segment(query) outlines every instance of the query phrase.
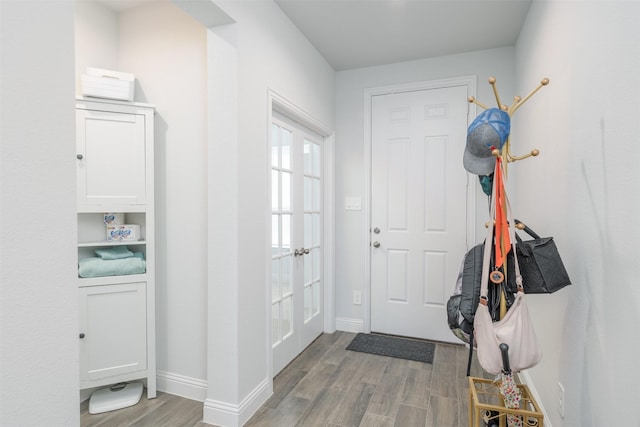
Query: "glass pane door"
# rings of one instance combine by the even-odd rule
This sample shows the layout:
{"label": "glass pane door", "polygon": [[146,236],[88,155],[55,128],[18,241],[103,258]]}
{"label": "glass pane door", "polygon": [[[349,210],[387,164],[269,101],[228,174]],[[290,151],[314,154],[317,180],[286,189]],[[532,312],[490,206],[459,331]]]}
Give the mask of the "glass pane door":
{"label": "glass pane door", "polygon": [[304,247],[309,250],[309,257],[304,264],[304,321],[307,322],[320,313],[321,247],[320,243],[321,229],[321,213],[320,209],[321,203],[321,166],[320,145],[304,137],[303,147],[304,159]]}
{"label": "glass pane door", "polygon": [[292,272],[293,258],[293,251],[291,242],[292,232],[292,219],[293,213],[291,204],[292,198],[291,178],[293,173],[291,157],[292,137],[292,131],[277,125],[272,124],[271,167],[272,208],[271,271],[272,319],[272,345],[276,346],[293,333],[293,276]]}
{"label": "glass pane door", "polygon": [[322,310],[322,164],[321,138],[287,119],[278,117],[273,119],[270,138],[271,198],[271,335],[274,375],[294,358],[322,332],[323,325]]}

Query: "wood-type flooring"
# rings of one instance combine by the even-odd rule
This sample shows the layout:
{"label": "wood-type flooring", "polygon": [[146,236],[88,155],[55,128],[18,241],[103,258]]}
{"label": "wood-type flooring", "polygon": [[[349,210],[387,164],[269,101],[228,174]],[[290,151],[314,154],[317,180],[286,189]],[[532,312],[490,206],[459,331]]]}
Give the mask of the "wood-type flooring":
{"label": "wood-type flooring", "polygon": [[[291,426],[356,427],[398,426],[403,427],[463,427],[468,425],[468,389],[466,373],[468,349],[460,345],[437,343],[433,364],[405,360],[344,350],[356,334],[344,332],[323,334],[274,378],[274,393],[244,426],[249,427],[287,427]],[[88,413],[88,401],[81,403],[81,425],[99,427],[210,427],[202,421],[203,403],[160,392],[157,398],[148,400],[145,395],[137,405],[116,411],[92,415]],[[471,375],[482,377],[483,373],[474,354]]]}

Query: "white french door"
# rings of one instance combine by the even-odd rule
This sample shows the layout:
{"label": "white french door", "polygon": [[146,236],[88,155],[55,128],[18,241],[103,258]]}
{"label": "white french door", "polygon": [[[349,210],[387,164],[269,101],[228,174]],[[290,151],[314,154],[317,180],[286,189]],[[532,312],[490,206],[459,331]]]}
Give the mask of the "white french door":
{"label": "white french door", "polygon": [[371,331],[442,341],[456,342],[447,325],[446,302],[453,290],[459,267],[467,245],[468,190],[467,175],[462,164],[463,152],[466,140],[468,101],[467,86],[454,86],[373,96],[371,110],[372,135],[371,216]]}
{"label": "white french door", "polygon": [[273,372],[274,376],[310,344],[323,331],[322,230],[322,137],[275,112],[271,125],[270,145],[271,181],[271,337],[273,353]]}

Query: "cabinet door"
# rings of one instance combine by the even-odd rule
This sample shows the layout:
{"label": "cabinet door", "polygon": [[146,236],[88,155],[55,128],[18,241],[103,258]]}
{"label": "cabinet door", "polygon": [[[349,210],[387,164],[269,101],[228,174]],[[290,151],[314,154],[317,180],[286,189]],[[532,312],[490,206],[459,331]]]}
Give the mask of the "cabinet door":
{"label": "cabinet door", "polygon": [[82,287],[80,293],[80,381],[88,381],[147,369],[146,302],[146,282],[111,285]]}
{"label": "cabinet door", "polygon": [[140,114],[100,111],[77,109],[77,168],[78,202],[79,208],[95,205],[116,204],[141,205],[146,202],[145,191],[145,177],[146,173],[145,154],[145,116]]}

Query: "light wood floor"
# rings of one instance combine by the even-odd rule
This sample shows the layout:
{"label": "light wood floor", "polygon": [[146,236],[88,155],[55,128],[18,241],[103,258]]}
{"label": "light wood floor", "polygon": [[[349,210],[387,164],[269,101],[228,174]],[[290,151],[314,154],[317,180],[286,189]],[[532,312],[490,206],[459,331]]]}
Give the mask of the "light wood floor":
{"label": "light wood floor", "polygon": [[[468,424],[467,382],[466,369],[468,350],[463,346],[437,343],[433,364],[410,361],[349,351],[344,349],[356,334],[343,332],[323,334],[274,379],[274,394],[248,422],[246,427],[261,427],[316,426],[337,427],[360,426],[364,427],[387,426],[418,427],[462,427]],[[159,392],[157,398],[148,401],[145,397],[135,406],[104,414],[89,415],[87,401],[81,405],[81,426],[125,426],[208,427],[202,420],[202,403]],[[483,373],[474,355],[471,374],[482,377]]]}

